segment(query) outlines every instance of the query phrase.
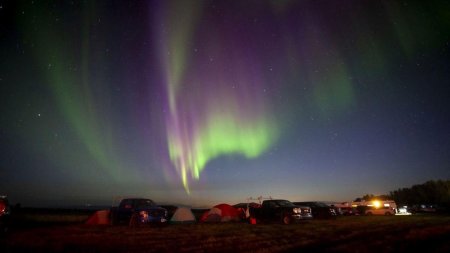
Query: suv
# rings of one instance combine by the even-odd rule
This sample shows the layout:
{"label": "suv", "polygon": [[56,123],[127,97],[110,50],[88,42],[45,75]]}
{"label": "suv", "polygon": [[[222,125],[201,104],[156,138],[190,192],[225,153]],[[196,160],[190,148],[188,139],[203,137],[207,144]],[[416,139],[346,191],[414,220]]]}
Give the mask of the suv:
{"label": "suv", "polygon": [[127,223],[131,226],[134,226],[144,224],[167,224],[168,220],[168,211],[164,208],[157,206],[151,199],[137,198],[126,198],[121,201],[118,207],[111,208],[110,215],[111,224],[113,225],[123,223]]}
{"label": "suv", "polygon": [[0,233],[5,233],[7,232],[9,228],[10,216],[10,208],[8,200],[9,199],[5,196],[0,196]]}
{"label": "suv", "polygon": [[322,202],[292,202],[296,205],[301,206],[307,206],[311,208],[313,218],[321,219],[325,219],[336,218],[337,215],[335,209]]}

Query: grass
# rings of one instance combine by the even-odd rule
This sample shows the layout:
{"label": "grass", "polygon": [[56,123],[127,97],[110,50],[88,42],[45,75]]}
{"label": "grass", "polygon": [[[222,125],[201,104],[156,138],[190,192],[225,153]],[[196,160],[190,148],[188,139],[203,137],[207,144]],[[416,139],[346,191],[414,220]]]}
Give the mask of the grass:
{"label": "grass", "polygon": [[38,226],[56,224],[83,223],[97,210],[68,209],[48,208],[22,208],[11,211],[13,215],[12,218],[14,223],[20,227],[25,226],[25,227],[32,226]]}
{"label": "grass", "polygon": [[307,252],[399,252],[423,250],[427,252],[450,252],[450,216],[433,216],[419,215],[417,216],[406,216],[340,217],[336,220],[314,220],[291,225],[271,224],[262,224],[252,225],[245,223],[181,224],[169,225],[162,227],[148,227],[130,228],[126,226],[92,226],[76,224],[54,226],[25,228],[14,230],[3,240],[9,252],[160,252],[297,252],[301,250]]}

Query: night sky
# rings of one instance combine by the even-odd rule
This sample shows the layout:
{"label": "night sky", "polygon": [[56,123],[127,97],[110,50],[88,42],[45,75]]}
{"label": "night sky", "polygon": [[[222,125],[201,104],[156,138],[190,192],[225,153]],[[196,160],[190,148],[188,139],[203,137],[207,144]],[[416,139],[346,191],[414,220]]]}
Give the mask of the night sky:
{"label": "night sky", "polygon": [[450,1],[265,1],[261,0],[227,1],[34,1],[4,1],[0,4],[0,194],[9,195],[10,202],[30,206],[107,205],[121,196],[149,197],[157,202],[204,206],[225,202],[232,204],[243,202],[249,197],[268,196],[292,200],[350,201],[366,194],[387,194],[391,191],[432,180],[450,178]]}

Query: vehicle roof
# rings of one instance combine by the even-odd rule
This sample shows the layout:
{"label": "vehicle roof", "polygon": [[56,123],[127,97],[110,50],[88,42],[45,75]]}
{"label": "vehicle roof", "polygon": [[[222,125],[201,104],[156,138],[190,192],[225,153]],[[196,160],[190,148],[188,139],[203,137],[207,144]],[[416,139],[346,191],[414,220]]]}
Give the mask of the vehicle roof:
{"label": "vehicle roof", "polygon": [[316,208],[324,207],[328,207],[330,206],[325,203],[326,202],[315,201],[304,201],[300,202],[292,202],[296,205],[301,205],[314,206]]}

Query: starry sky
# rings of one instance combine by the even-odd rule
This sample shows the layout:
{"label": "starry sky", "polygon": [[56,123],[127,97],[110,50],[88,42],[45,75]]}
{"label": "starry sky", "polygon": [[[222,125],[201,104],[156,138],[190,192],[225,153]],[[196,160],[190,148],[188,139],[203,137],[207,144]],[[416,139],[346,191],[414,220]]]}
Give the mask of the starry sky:
{"label": "starry sky", "polygon": [[245,202],[248,197],[269,196],[292,200],[350,201],[365,194],[380,194],[432,180],[450,178],[450,3],[446,1],[305,1],[284,0],[206,1],[21,1],[0,2],[0,195],[7,194],[12,202],[26,206],[106,205],[123,196],[146,196],[161,204],[174,203],[195,206]]}

